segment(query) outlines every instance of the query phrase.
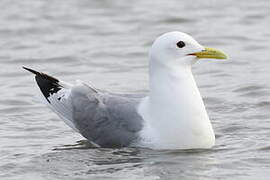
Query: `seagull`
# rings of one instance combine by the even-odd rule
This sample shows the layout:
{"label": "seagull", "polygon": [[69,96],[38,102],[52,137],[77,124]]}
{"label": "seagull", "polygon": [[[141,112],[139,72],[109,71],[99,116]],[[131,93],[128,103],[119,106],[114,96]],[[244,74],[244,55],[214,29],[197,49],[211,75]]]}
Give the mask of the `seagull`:
{"label": "seagull", "polygon": [[150,49],[149,56],[149,91],[148,96],[119,94],[114,93],[97,89],[81,81],[77,81],[73,84],[68,83],[46,74],[26,67],[22,67],[34,74],[36,82],[40,89],[44,101],[65,123],[92,143],[98,147],[109,148],[134,147],[141,147],[155,149],[208,149],[215,145],[215,135],[210,121],[201,96],[192,73],[192,65],[201,59],[227,59],[226,54],[219,50],[202,46],[196,40],[186,33],[175,31],[163,34],[155,40]]}

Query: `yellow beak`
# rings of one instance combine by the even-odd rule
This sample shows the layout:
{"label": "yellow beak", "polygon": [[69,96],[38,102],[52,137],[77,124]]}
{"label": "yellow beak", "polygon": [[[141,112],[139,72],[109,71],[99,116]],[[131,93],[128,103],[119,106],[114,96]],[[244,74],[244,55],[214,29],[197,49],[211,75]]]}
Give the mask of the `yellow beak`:
{"label": "yellow beak", "polygon": [[227,55],[223,52],[219,50],[212,48],[205,48],[205,50],[198,52],[189,54],[189,55],[193,55],[199,58],[217,59],[227,59]]}

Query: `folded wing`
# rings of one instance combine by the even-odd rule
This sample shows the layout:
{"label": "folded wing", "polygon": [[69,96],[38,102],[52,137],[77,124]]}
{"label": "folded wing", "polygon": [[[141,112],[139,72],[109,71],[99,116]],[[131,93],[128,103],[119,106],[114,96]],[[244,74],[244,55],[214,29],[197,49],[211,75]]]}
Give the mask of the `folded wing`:
{"label": "folded wing", "polygon": [[71,85],[46,74],[24,67],[27,70],[35,74],[35,78],[44,98],[45,102],[49,107],[51,109],[64,120],[64,122],[77,132],[81,133],[86,138],[90,141],[95,143],[102,147],[122,147],[131,145],[140,139],[138,133],[142,128],[142,118],[137,112],[137,107],[141,99],[140,97],[135,97],[127,95],[119,95],[98,91],[82,82],[79,82],[75,85]]}

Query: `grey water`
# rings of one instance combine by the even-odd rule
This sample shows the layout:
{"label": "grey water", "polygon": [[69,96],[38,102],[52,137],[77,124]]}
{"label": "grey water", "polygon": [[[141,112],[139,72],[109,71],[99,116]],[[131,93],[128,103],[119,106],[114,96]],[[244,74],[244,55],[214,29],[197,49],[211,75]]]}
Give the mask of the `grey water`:
{"label": "grey water", "polygon": [[[138,179],[143,180],[166,179],[254,179],[265,180],[270,178],[270,55],[270,2],[266,0],[248,0],[244,1],[226,0],[189,0],[183,1],[173,0],[169,1],[155,0],[119,0],[115,1],[103,0],[57,0],[26,0],[22,1],[2,0],[0,4],[0,160],[0,180],[34,179],[41,180],[72,179],[76,180],[91,179]],[[202,95],[216,134],[216,144],[212,149],[183,151],[156,150],[133,148],[112,149],[90,148],[82,136],[74,132],[61,121],[58,117],[39,101],[38,90],[32,76],[20,67],[24,65],[48,73],[58,78],[71,83],[79,79],[91,84],[98,88],[121,93],[148,93],[148,51],[153,40],[162,33],[175,30],[187,32],[203,45],[222,49],[231,57],[227,60],[201,60],[193,68],[194,75]]]}

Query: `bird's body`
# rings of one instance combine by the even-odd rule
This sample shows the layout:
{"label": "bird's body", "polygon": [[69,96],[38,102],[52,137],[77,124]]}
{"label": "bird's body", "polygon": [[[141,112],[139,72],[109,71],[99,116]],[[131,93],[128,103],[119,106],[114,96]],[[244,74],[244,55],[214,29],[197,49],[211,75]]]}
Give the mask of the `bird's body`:
{"label": "bird's body", "polygon": [[124,147],[129,146],[139,141],[139,132],[142,128],[143,124],[143,120],[137,112],[137,108],[142,98],[134,95],[119,94],[115,94],[98,90],[78,80],[73,86],[43,73],[38,72],[28,68],[24,68],[36,74],[36,80],[44,98],[44,102],[57,114],[63,119],[65,123],[97,146],[106,147]]}
{"label": "bird's body", "polygon": [[217,50],[204,48],[196,42],[193,38],[186,34],[178,32],[171,32],[163,35],[156,40],[153,45],[150,52],[149,79],[149,95],[144,97],[140,96],[115,94],[98,90],[82,82],[78,82],[74,85],[69,84],[47,75],[28,68],[24,68],[36,75],[36,80],[46,101],[50,108],[56,112],[69,126],[95,144],[102,147],[113,147],[140,146],[158,149],[178,149],[209,148],[213,146],[215,141],[214,132],[203,102],[195,81],[191,71],[191,65],[196,62],[199,58],[215,58],[222,59],[226,58],[224,54]]}
{"label": "bird's body", "polygon": [[156,130],[150,136],[157,141],[152,143],[153,148],[170,149],[181,149],[204,148],[213,146],[215,138],[212,127],[199,92],[190,70],[186,69],[172,69],[167,73],[155,67],[155,71],[162,71],[160,72],[155,72],[156,75],[150,81],[151,90],[150,95],[141,105],[147,107],[142,109],[147,109],[146,113],[141,109],[141,113],[145,116],[145,121],[150,124],[149,126]]}

